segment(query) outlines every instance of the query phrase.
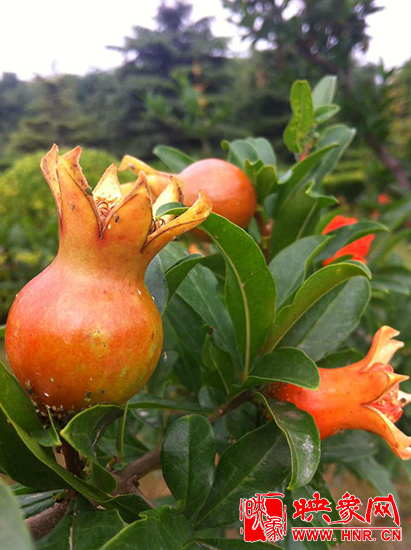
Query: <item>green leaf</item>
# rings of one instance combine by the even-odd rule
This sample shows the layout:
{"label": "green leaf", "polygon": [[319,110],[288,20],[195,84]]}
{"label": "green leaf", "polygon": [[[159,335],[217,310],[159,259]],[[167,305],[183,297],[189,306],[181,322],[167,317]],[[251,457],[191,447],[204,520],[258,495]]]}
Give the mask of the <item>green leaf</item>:
{"label": "green leaf", "polygon": [[163,216],[171,209],[180,208],[184,208],[185,206],[183,203],[179,202],[169,202],[171,203],[162,204],[156,209],[155,214],[155,219],[157,220],[161,218]]}
{"label": "green leaf", "polygon": [[228,151],[227,161],[235,165],[243,170],[245,161],[248,160],[252,163],[258,161],[258,155],[256,150],[251,143],[245,140],[238,139],[231,142],[225,141],[222,142],[221,145],[223,149]]}
{"label": "green leaf", "polygon": [[357,326],[369,302],[371,294],[370,285],[367,279],[363,277],[354,277],[331,291],[311,307],[306,313],[291,329],[282,341],[282,345],[297,347],[304,351],[314,361],[320,360],[328,353],[336,349],[351,333]]}
{"label": "green leaf", "polygon": [[320,379],[317,367],[313,361],[302,351],[298,349],[284,347],[264,356],[255,366],[250,376],[245,379],[241,385],[231,387],[230,396],[234,396],[248,388],[259,385],[276,382],[287,382],[302,387],[315,390],[319,387]]}
{"label": "green leaf", "polygon": [[4,338],[5,337],[5,333],[6,325],[0,325],[0,338]]}
{"label": "green leaf", "polygon": [[298,240],[313,233],[321,213],[321,209],[325,207],[334,205],[338,202],[335,197],[317,194],[313,189],[314,181],[308,181],[296,191],[288,195],[281,208],[277,214],[275,220],[275,224],[271,236],[271,254],[276,254],[285,247]]}
{"label": "green leaf", "polygon": [[315,110],[315,119],[314,121],[316,125],[322,124],[330,119],[334,116],[340,111],[340,107],[338,105],[334,105],[330,104],[331,105],[323,105],[319,107]]}
{"label": "green leaf", "polygon": [[99,550],[109,540],[113,537],[126,526],[117,510],[98,510],[82,497],[76,499],[77,501],[74,510],[72,525],[72,550]]}
{"label": "green leaf", "polygon": [[15,499],[10,491],[3,483],[0,478],[0,548],[3,550],[35,550],[28,530],[24,523],[22,514]]}
{"label": "green leaf", "polygon": [[390,231],[392,232],[400,227],[411,213],[411,195],[407,195],[400,200],[393,203],[381,217],[380,221],[389,228]]}
{"label": "green leaf", "polygon": [[326,175],[331,172],[339,160],[354,138],[357,131],[342,124],[339,124],[328,127],[322,135],[317,145],[317,149],[320,149],[327,145],[336,143],[339,145],[331,150],[324,157],[318,167],[310,173],[310,177],[316,182],[316,188]]}
{"label": "green leaf", "polygon": [[[232,322],[229,315],[226,307],[221,298],[217,279],[210,269],[198,265],[191,271],[187,275],[178,288],[177,293],[186,303],[190,305],[197,314],[200,315],[204,323],[212,327],[215,340],[218,346],[229,353],[235,358],[237,358],[237,350]],[[174,263],[186,257],[187,252],[180,246],[173,243],[161,253],[161,258],[168,263]],[[187,328],[191,331],[191,326]],[[185,318],[181,321],[186,322]]]}
{"label": "green leaf", "polygon": [[266,399],[263,394],[257,393],[260,399],[269,411],[273,419],[286,438],[290,448],[292,473],[288,489],[295,490],[309,483],[313,477],[318,467],[321,454],[320,436],[313,417],[305,411],[298,409],[294,404],[272,399]]}
{"label": "green leaf", "polygon": [[269,268],[275,280],[277,292],[277,308],[281,307],[284,302],[303,282],[305,279],[307,271],[314,259],[324,247],[326,243],[331,237],[319,235],[313,235],[299,240],[293,243],[279,252],[270,262]]}
{"label": "green leaf", "polygon": [[319,262],[332,257],[342,248],[351,243],[369,234],[373,234],[388,230],[385,226],[377,222],[369,220],[364,220],[356,223],[341,227],[326,234],[335,237],[329,241],[322,250],[317,259]]}
{"label": "green leaf", "polygon": [[284,143],[291,152],[296,153],[303,153],[305,149],[308,139],[313,127],[314,119],[314,112],[313,101],[309,84],[305,81],[295,81],[292,86],[290,98],[291,108],[293,113],[292,117],[285,130],[283,135]]}
{"label": "green leaf", "polygon": [[136,494],[125,494],[123,495],[118,495],[111,500],[102,504],[106,509],[113,510],[113,509],[118,510],[121,516],[127,523],[131,523],[140,518],[140,513],[151,508],[150,506],[143,498]]}
{"label": "green leaf", "polygon": [[217,373],[218,379],[221,382],[222,388],[227,395],[229,392],[229,387],[238,380],[236,371],[230,356],[222,350],[215,346],[210,335],[207,335],[204,342],[202,354],[202,360],[204,365],[211,371]]}
{"label": "green leaf", "polygon": [[141,392],[134,396],[129,402],[129,409],[167,409],[172,410],[206,414],[214,411],[210,409],[202,407],[195,403],[191,403],[168,399],[159,398],[147,393]]}
{"label": "green leaf", "polygon": [[174,421],[166,433],[162,446],[161,457],[164,478],[173,495],[180,504],[185,516],[190,518],[204,502],[208,495],[214,479],[214,467],[216,447],[215,435],[211,424],[204,418],[198,415],[187,415]]}
{"label": "green leaf", "polygon": [[324,105],[328,105],[332,104],[335,95],[337,84],[337,76],[327,75],[320,80],[316,85],[313,90],[312,95],[314,107],[316,110],[320,107]]}
{"label": "green leaf", "polygon": [[[47,491],[45,492],[31,492],[27,494],[17,494],[17,502],[23,513],[25,518],[31,517],[36,515],[49,508],[54,505],[56,501],[54,497],[59,493],[56,491]],[[13,489],[13,492],[16,496],[16,493]]]}
{"label": "green leaf", "polygon": [[326,439],[322,443],[321,462],[326,463],[335,463],[333,462],[350,463],[365,459],[367,460],[378,452],[378,446],[374,437],[369,433],[358,430],[350,430],[335,435]]}
{"label": "green leaf", "polygon": [[390,472],[372,456],[367,456],[369,457],[349,463],[350,468],[360,479],[364,479],[373,485],[379,494],[385,495],[392,494],[397,501],[398,497],[396,489],[390,478],[391,476]]}
{"label": "green leaf", "polygon": [[264,348],[267,353],[273,350],[284,337],[287,333],[310,308],[324,296],[334,288],[351,278],[358,276],[365,276],[371,279],[371,274],[364,264],[352,261],[336,264],[332,264],[321,269],[312,275],[300,288],[291,304],[282,308],[277,314],[272,328],[265,343]]}
{"label": "green leaf", "polygon": [[175,148],[167,146],[159,145],[154,148],[153,152],[163,163],[167,165],[172,172],[177,173],[182,171],[191,164],[195,162],[192,158],[185,154]]}
{"label": "green leaf", "polygon": [[268,195],[273,192],[273,188],[278,184],[277,173],[275,167],[271,165],[261,167],[256,174],[255,181],[255,185],[258,199],[258,203],[261,204]]}
{"label": "green leaf", "polygon": [[328,354],[318,362],[317,361],[317,366],[323,368],[338,368],[352,364],[359,361],[364,358],[364,355],[355,349],[349,348],[350,349],[341,350]]}
{"label": "green leaf", "polygon": [[273,422],[269,422],[246,435],[229,447],[222,455],[217,467],[215,481],[209,496],[199,514],[196,525],[197,530],[232,523],[238,520],[240,498],[249,498],[259,492],[265,492],[270,488],[278,487],[288,474],[290,466],[290,457],[287,443]]}
{"label": "green leaf", "polygon": [[113,422],[124,414],[124,408],[113,405],[97,405],[79,413],[73,417],[60,433],[63,438],[82,455],[91,459],[96,459],[96,445],[107,427]]}
{"label": "green leaf", "polygon": [[144,549],[157,550],[182,550],[187,547],[193,538],[193,534],[191,525],[185,517],[176,510],[168,506],[164,506],[159,508],[141,513],[142,519],[127,526],[98,550],[140,550]]}
{"label": "green leaf", "polygon": [[168,301],[170,301],[186,276],[204,257],[202,254],[191,254],[182,258],[166,271],[166,278],[169,290],[169,294]]}
{"label": "green leaf", "polygon": [[[0,431],[2,438],[6,435],[5,442],[10,436],[10,430],[14,430],[24,445],[17,446],[15,442],[15,434],[13,434],[12,446],[9,446],[2,458],[0,455],[0,460],[5,457],[12,463],[8,465],[7,472],[17,481],[34,488],[47,489],[65,488],[71,487],[87,497],[98,502],[103,502],[108,500],[112,497],[105,492],[95,488],[72,474],[56,462],[50,448],[41,446],[14,421],[12,417],[7,414],[7,410],[0,404],[1,413],[0,416],[0,422],[5,418],[5,424]],[[20,452],[17,458],[6,453],[13,453],[17,448]],[[32,453],[37,460],[36,462],[29,454]],[[30,482],[26,484],[25,480],[30,476]],[[3,446],[4,445],[0,445],[0,452]],[[13,463],[18,461],[18,466]],[[32,466],[33,470],[27,471]],[[38,480],[35,476],[41,476]],[[40,461],[40,466],[37,461]]]}
{"label": "green leaf", "polygon": [[153,298],[156,305],[161,315],[163,313],[167,305],[169,292],[166,278],[160,257],[159,256],[155,256],[148,266],[145,275],[145,283],[149,292]]}
{"label": "green leaf", "polygon": [[54,423],[54,420],[49,407],[47,408],[48,418],[51,426],[47,429],[44,425],[42,430],[36,431],[31,431],[31,436],[39,443],[44,446],[50,447],[54,447],[59,446],[62,444]]}
{"label": "green leaf", "polygon": [[208,219],[198,227],[204,231],[213,239],[215,245],[220,249],[226,263],[226,279],[225,296],[228,309],[233,323],[237,341],[244,363],[244,377],[248,374],[251,366],[264,341],[274,316],[275,308],[275,283],[266,264],[261,251],[250,236],[244,231],[224,218],[215,214],[211,214]]}
{"label": "green leaf", "polygon": [[275,153],[270,143],[267,139],[263,138],[255,138],[249,137],[246,141],[250,143],[256,151],[258,159],[262,161],[265,165],[269,165],[276,166],[276,158]]}

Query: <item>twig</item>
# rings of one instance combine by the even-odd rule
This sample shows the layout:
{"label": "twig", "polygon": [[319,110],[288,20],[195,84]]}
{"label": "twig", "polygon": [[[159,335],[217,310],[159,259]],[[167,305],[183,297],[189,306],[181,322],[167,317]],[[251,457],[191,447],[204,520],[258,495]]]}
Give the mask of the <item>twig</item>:
{"label": "twig", "polygon": [[48,509],[32,517],[28,518],[25,522],[30,531],[31,535],[34,540],[39,540],[53,530],[55,526],[59,523],[65,514],[68,506],[68,501],[64,501],[58,502]]}
{"label": "twig", "polygon": [[126,494],[136,492],[135,489],[138,485],[138,480],[159,467],[161,463],[161,445],[130,464],[118,475],[118,484],[114,494]]}

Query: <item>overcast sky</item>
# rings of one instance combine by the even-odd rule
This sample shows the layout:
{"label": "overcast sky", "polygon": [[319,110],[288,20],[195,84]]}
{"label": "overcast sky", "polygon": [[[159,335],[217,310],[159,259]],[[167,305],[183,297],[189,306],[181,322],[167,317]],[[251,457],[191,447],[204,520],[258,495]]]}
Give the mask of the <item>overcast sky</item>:
{"label": "overcast sky", "polygon": [[[63,3],[52,0],[7,0],[1,8],[0,41],[0,71],[16,72],[23,79],[32,78],[35,74],[48,75],[53,72],[83,74],[95,68],[108,69],[117,66],[121,60],[120,54],[106,49],[106,44],[122,45],[124,36],[129,35],[133,25],[153,27],[153,17],[161,0],[117,0],[113,3],[93,0],[69,0]],[[410,24],[411,14],[411,0],[380,0],[379,5],[385,6],[385,10],[369,17],[369,31],[373,39],[365,60],[378,61],[381,57],[388,67],[400,65],[411,56]],[[194,5],[193,20],[206,16],[215,16],[213,30],[216,35],[233,37],[232,48],[236,51],[242,51],[247,46],[239,40],[239,29],[227,22],[228,14],[222,7],[221,0],[191,0]]]}

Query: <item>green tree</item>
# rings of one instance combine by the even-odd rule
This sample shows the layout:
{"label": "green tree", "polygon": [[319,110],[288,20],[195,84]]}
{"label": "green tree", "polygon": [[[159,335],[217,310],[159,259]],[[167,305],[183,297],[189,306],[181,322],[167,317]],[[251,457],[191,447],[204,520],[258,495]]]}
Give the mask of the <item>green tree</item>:
{"label": "green tree", "polygon": [[[407,173],[402,164],[390,150],[388,136],[384,129],[387,125],[387,88],[390,83],[388,75],[378,78],[372,74],[374,70],[364,72],[363,68],[358,68],[354,55],[358,51],[367,51],[370,38],[367,32],[367,17],[381,9],[377,7],[374,0],[324,0],[320,2],[313,0],[287,0],[280,2],[276,0],[223,0],[223,4],[232,11],[234,20],[247,31],[247,36],[253,39],[253,43],[262,42],[268,44],[270,50],[284,66],[283,59],[292,56],[295,62],[305,61],[307,68],[313,66],[323,74],[333,74],[339,77],[344,97],[343,109],[348,119],[358,127],[362,137],[374,151],[381,161],[397,180],[405,191],[411,188]],[[308,70],[299,74],[309,75]]]}

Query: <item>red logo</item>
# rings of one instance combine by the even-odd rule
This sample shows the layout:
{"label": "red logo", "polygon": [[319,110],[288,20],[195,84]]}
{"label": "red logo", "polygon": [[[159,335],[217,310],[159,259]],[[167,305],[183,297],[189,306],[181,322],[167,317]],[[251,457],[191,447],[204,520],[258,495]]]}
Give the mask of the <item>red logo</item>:
{"label": "red logo", "polygon": [[280,493],[268,493],[264,494],[257,494],[253,498],[240,500],[240,520],[243,521],[243,526],[240,531],[244,536],[245,542],[255,542],[259,541],[266,542],[275,542],[279,540],[284,540],[287,528],[287,523],[286,508],[281,499],[285,496]]}
{"label": "red logo", "polygon": [[[318,492],[314,492],[312,499],[299,498],[293,501],[294,512],[291,519],[299,519],[309,524],[315,517],[321,517],[329,527],[307,527],[301,528],[293,527],[291,531],[294,540],[337,540],[333,534],[333,530],[341,532],[341,540],[373,541],[373,531],[379,532],[382,540],[401,540],[400,516],[393,495],[370,497],[367,503],[364,516],[360,513],[360,509],[363,505],[360,499],[347,491],[338,501],[335,510],[340,516],[339,520],[331,521],[332,503],[326,498],[322,498]],[[240,530],[245,542],[276,542],[284,539],[287,533],[287,520],[286,507],[283,502],[284,495],[280,493],[274,493],[257,494],[252,498],[240,500],[239,518],[243,525]],[[372,519],[378,517],[389,517],[398,528],[393,527],[375,527],[371,525]],[[369,527],[346,527],[354,519]]]}

